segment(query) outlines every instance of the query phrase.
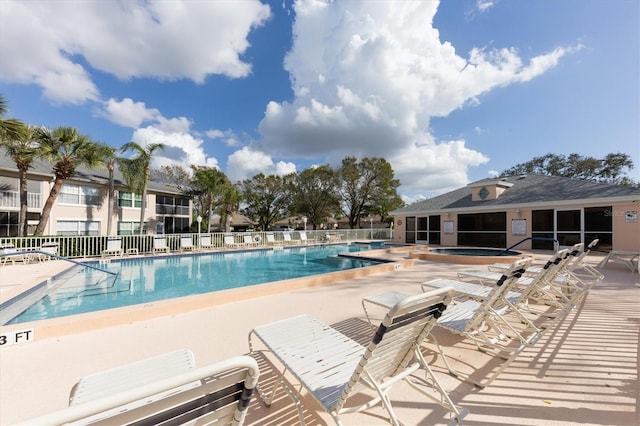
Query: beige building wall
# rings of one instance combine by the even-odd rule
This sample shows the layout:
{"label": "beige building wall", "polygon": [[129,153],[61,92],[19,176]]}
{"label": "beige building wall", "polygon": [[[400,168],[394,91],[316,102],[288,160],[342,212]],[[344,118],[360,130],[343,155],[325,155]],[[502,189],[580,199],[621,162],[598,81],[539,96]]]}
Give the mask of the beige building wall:
{"label": "beige building wall", "polygon": [[[457,215],[451,213],[449,217],[445,214],[441,216],[441,239],[440,246],[457,246]],[[451,226],[452,224],[453,232],[451,233],[446,233],[445,231],[446,227]],[[447,225],[448,221],[451,225]]]}
{"label": "beige building wall", "polygon": [[[531,223],[532,210],[516,209],[507,211],[507,236],[506,240],[507,244],[506,247],[510,247],[515,244],[523,240],[532,236]],[[530,250],[532,247],[532,240],[528,240],[518,245],[516,249]],[[521,233],[524,224],[524,234]]]}
{"label": "beige building wall", "polygon": [[401,244],[406,242],[406,221],[404,216],[398,216],[394,218],[393,242]]}
{"label": "beige building wall", "polygon": [[613,238],[613,250],[640,251],[640,203],[635,203],[621,204],[613,206],[612,216],[614,233]]}

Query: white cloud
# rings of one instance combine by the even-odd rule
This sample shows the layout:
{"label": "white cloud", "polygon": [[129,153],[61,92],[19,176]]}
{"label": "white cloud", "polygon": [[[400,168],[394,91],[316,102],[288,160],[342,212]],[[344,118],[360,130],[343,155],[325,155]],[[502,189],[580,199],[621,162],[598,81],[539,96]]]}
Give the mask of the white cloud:
{"label": "white cloud", "polygon": [[484,12],[496,5],[495,4],[494,1],[490,0],[477,0],[476,3],[477,7],[480,12]]}
{"label": "white cloud", "polygon": [[79,57],[96,69],[125,80],[132,78],[148,77],[172,80],[187,78],[202,84],[208,75],[219,74],[232,78],[246,77],[251,71],[251,66],[240,58],[249,46],[247,36],[253,28],[263,25],[270,15],[270,8],[257,0],[233,1],[203,1],[199,2],[151,0],[145,1],[36,1],[2,0],[0,19],[0,50],[2,57],[0,64],[0,79],[18,83],[40,85],[47,99],[62,103],[80,103],[99,100],[100,94]]}
{"label": "white cloud", "polygon": [[227,160],[226,174],[231,182],[235,182],[251,178],[259,173],[281,175],[285,175],[296,171],[296,167],[293,163],[281,161],[275,164],[270,156],[262,152],[254,150],[248,147],[244,147],[229,156]]}
{"label": "white cloud", "polygon": [[[486,163],[489,159],[480,152],[466,148],[464,140],[437,142],[428,132],[431,117],[445,117],[455,110],[480,102],[480,96],[495,88],[533,79],[556,65],[571,49],[558,47],[551,52],[528,59],[521,58],[516,48],[473,49],[466,58],[458,54],[450,42],[442,42],[432,24],[439,2],[363,2],[358,0],[334,2],[299,0],[294,5],[296,13],[293,44],[285,59],[285,67],[290,74],[295,97],[290,101],[269,103],[258,127],[263,139],[255,147],[275,157],[288,158],[315,158],[321,156],[337,161],[346,155],[388,158],[403,184],[402,191],[438,190],[467,184],[467,168]],[[493,4],[484,0],[476,5],[485,10]]]}
{"label": "white cloud", "polygon": [[121,101],[111,98],[103,104],[104,110],[99,114],[110,121],[123,127],[138,128],[143,122],[147,122],[155,120],[159,118],[160,114],[158,110],[154,108],[147,108],[144,102],[134,102],[131,98],[126,98]]}
{"label": "white cloud", "polygon": [[238,147],[242,145],[240,138],[230,129],[224,131],[216,129],[212,129],[205,132],[206,136],[212,139],[218,139],[223,141],[226,146],[231,147]]}
{"label": "white cloud", "polygon": [[152,165],[155,169],[165,165],[178,165],[190,171],[190,165],[214,167],[218,167],[218,162],[216,158],[211,157],[207,157],[203,147],[203,140],[195,137],[188,133],[182,132],[168,132],[158,127],[152,126],[136,129],[131,140],[143,146],[150,144],[160,143],[166,145],[164,150],[155,152]]}
{"label": "white cloud", "polygon": [[[189,171],[191,165],[218,167],[218,162],[216,158],[207,156],[203,140],[193,135],[191,131],[191,121],[184,117],[166,118],[156,108],[149,108],[142,102],[136,102],[129,98],[118,101],[113,98],[103,104],[104,109],[98,114],[119,125],[136,129],[132,137],[133,141],[143,146],[152,143],[160,143],[165,145],[165,150],[157,151],[154,157],[154,168],[167,165],[178,165]],[[152,123],[144,128],[140,128],[141,123]]]}
{"label": "white cloud", "polygon": [[466,148],[463,141],[450,141],[445,143],[434,144],[430,143],[415,143],[387,160],[393,165],[397,177],[402,183],[400,191],[406,194],[413,194],[427,192],[434,195],[458,188],[469,183],[467,172],[469,167],[482,165],[488,162],[489,158],[479,152]]}

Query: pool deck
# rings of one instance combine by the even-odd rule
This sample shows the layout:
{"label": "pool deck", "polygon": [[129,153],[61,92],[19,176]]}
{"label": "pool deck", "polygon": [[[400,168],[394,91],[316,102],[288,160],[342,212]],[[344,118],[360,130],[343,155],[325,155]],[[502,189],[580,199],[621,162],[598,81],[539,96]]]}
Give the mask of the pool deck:
{"label": "pool deck", "polygon": [[[67,319],[47,328],[48,321],[0,328],[0,334],[35,325],[35,338],[31,342],[0,347],[0,425],[10,424],[66,407],[70,389],[82,377],[95,372],[181,348],[192,349],[198,366],[248,352],[247,335],[255,326],[302,313],[313,315],[356,339],[367,339],[371,332],[361,307],[362,297],[393,289],[417,294],[421,282],[433,277],[454,277],[458,271],[479,267],[408,259],[409,253],[387,255],[405,263],[399,270],[380,270],[373,275],[348,277],[333,283],[267,285],[270,289],[246,290],[215,301],[208,299],[203,303],[189,299],[151,306],[140,306],[111,313],[93,314],[72,320]],[[638,365],[640,310],[640,276],[614,264],[602,270],[605,277],[557,329],[544,335],[535,347],[525,350],[488,388],[480,389],[447,375],[440,357],[431,353],[428,359],[455,403],[470,411],[464,422],[471,425],[498,424],[523,425],[640,425]],[[391,398],[399,416],[407,425],[430,424],[447,424],[449,420],[445,410],[424,400],[402,382],[391,391]],[[8,265],[0,268],[0,301],[67,268],[62,260],[30,265]],[[250,405],[247,424],[269,426],[299,424],[294,403],[280,390],[271,409],[255,398]],[[476,369],[491,368],[494,360],[440,329],[435,332],[448,352]],[[377,407],[364,413],[343,416],[344,425],[367,425],[386,424],[384,409]],[[307,425],[333,424],[331,417],[318,408],[307,396],[303,401]],[[261,357],[261,383],[268,385],[274,378],[273,363]],[[595,266],[603,256],[590,255],[587,261]],[[539,261],[546,260],[551,253],[535,253]]]}

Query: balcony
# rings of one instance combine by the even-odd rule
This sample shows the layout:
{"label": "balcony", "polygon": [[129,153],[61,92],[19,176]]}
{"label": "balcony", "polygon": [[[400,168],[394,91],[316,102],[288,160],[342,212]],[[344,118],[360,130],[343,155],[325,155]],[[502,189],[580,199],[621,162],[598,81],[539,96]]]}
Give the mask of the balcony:
{"label": "balcony", "polygon": [[[0,191],[0,208],[14,208],[18,209],[20,206],[20,196],[18,191]],[[41,198],[41,194],[37,193],[29,192],[27,195],[27,200],[28,208],[33,209],[42,209]]]}

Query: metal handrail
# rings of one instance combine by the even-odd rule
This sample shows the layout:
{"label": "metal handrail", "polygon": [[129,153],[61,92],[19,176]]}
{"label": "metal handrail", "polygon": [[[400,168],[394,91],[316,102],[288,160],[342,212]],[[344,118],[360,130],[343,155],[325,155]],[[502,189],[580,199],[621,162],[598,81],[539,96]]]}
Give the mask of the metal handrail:
{"label": "metal handrail", "polygon": [[553,241],[554,243],[554,251],[557,252],[559,248],[559,242],[558,240],[554,238],[538,237],[528,237],[524,239],[523,239],[515,244],[507,248],[497,255],[501,255],[505,253],[523,243],[530,240],[543,241]]}

